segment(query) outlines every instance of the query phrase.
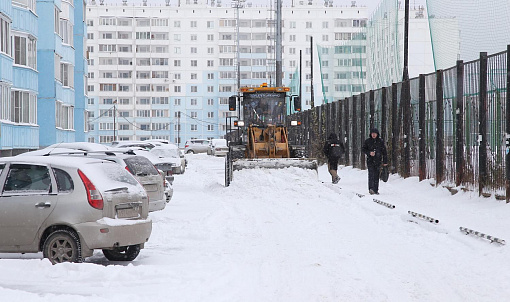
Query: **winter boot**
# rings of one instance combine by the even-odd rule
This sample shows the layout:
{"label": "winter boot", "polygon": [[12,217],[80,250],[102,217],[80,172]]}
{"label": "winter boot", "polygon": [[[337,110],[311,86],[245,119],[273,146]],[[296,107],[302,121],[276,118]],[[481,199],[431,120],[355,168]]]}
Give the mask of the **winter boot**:
{"label": "winter boot", "polygon": [[339,176],[336,176],[332,182],[333,184],[337,184],[339,182],[340,178]]}
{"label": "winter boot", "polygon": [[373,195],[377,193],[373,190],[371,189],[370,188],[369,192],[372,196]]}

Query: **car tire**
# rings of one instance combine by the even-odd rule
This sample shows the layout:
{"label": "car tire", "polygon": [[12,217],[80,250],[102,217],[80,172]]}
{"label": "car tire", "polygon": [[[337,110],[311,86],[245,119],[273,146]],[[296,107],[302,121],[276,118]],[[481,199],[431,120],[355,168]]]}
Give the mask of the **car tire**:
{"label": "car tire", "polygon": [[80,241],[78,236],[75,232],[67,230],[58,230],[53,232],[48,236],[44,242],[43,249],[43,257],[49,259],[52,264],[67,262],[81,262],[81,246]]}
{"label": "car tire", "polygon": [[189,154],[193,154],[196,153],[192,150],[189,150],[185,153]]}
{"label": "car tire", "polygon": [[112,249],[104,249],[102,250],[104,255],[108,260],[113,261],[131,261],[135,259],[138,255],[140,251],[140,245],[129,245],[131,246],[119,247]]}

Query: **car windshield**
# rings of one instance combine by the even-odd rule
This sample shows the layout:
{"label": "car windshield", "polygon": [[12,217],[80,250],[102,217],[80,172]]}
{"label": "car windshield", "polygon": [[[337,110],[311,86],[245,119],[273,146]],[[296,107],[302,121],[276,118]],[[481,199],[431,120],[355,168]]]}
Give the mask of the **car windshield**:
{"label": "car windshield", "polygon": [[156,149],[150,150],[152,151],[150,152],[159,157],[165,157],[178,158],[180,157],[178,149],[160,148]]}
{"label": "car windshield", "polygon": [[124,160],[129,169],[133,172],[134,175],[157,175],[158,171],[157,170],[149,160],[143,157],[139,156],[132,156],[134,157],[129,157]]}

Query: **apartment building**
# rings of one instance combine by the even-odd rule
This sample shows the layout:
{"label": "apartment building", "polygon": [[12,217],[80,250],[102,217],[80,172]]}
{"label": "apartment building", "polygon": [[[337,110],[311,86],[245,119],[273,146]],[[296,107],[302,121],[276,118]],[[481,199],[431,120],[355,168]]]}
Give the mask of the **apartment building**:
{"label": "apartment building", "polygon": [[[37,107],[37,118],[43,135],[39,135],[39,145],[43,147],[60,142],[72,142],[77,140],[77,133],[84,133],[84,124],[85,91],[84,86],[81,82],[85,81],[84,44],[85,18],[84,7],[86,3],[82,0],[64,0],[44,1],[37,1],[40,33],[37,47],[39,78],[39,93]],[[81,117],[81,123],[75,124],[75,116]],[[83,140],[85,135],[81,134]]]}
{"label": "apartment building", "polygon": [[[275,12],[273,7],[256,7],[248,3],[235,7],[222,5],[220,1],[188,0],[175,5],[147,5],[147,2],[110,4],[100,1],[89,1],[87,8],[88,96],[88,141],[108,144],[113,140],[143,140],[152,138],[167,139],[182,146],[186,140],[193,138],[215,138],[223,136],[229,123],[228,97],[237,94],[239,77],[240,86],[258,86],[264,83],[275,86]],[[321,73],[336,73],[335,68],[351,72],[353,57],[360,64],[365,64],[366,47],[360,47],[360,53],[354,55],[349,51],[336,54],[335,59],[342,58],[342,65],[338,65],[338,60],[318,63],[317,46],[331,50],[331,55],[340,46],[349,45],[354,37],[357,46],[363,44],[363,35],[359,36],[360,27],[366,25],[367,10],[352,3],[348,6],[335,6],[330,2],[308,1],[295,1],[282,9],[283,34],[282,49],[283,84],[287,86],[296,82],[302,52],[302,102],[305,109],[310,107],[311,95],[312,64],[314,71],[314,86],[321,87],[325,84],[337,99],[365,88],[357,86],[352,90],[352,75],[336,78],[332,76],[326,82],[321,79]],[[316,88],[318,100],[315,104],[322,102],[321,89]],[[335,91],[340,82],[344,90]]]}
{"label": "apartment building", "polygon": [[38,148],[39,128],[37,124],[37,97],[38,87],[37,56],[36,47],[38,39],[38,20],[35,1],[19,0],[0,1],[0,156],[6,156],[15,155],[28,150]]}

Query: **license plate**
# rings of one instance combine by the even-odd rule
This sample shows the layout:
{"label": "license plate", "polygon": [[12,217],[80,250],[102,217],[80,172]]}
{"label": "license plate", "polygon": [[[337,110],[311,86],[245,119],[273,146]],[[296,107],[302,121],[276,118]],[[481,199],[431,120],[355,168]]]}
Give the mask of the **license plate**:
{"label": "license plate", "polygon": [[140,215],[139,211],[139,207],[134,208],[118,209],[117,210],[117,217],[120,218],[138,218]]}
{"label": "license plate", "polygon": [[158,191],[157,190],[157,185],[153,184],[148,184],[150,185],[144,185],[144,189],[148,192]]}

